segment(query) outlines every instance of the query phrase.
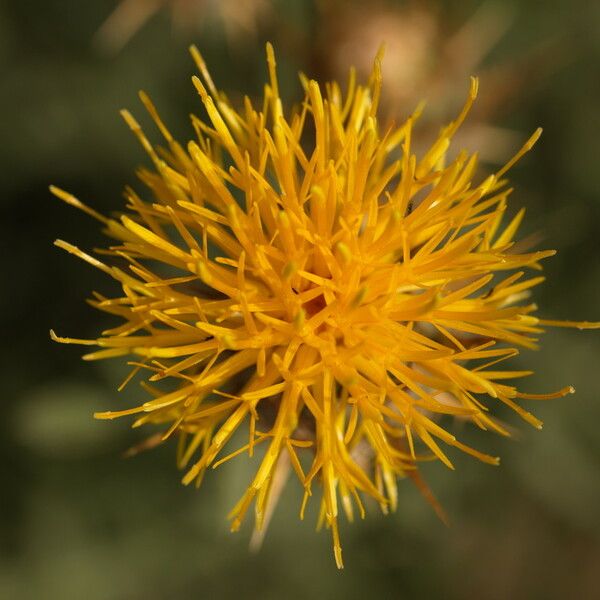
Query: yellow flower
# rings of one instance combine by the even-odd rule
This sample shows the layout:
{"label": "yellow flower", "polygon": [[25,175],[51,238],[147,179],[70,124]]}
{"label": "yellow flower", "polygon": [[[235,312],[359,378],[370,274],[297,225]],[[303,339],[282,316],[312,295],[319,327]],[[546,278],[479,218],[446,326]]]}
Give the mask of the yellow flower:
{"label": "yellow flower", "polygon": [[[121,113],[152,160],[153,170],[142,170],[140,178],[151,192],[147,201],[128,188],[126,213],[118,220],[102,216],[66,192],[52,186],[53,194],[100,220],[115,244],[102,253],[127,269],[96,259],[62,240],[55,243],[101,270],[121,284],[123,294],[113,299],[95,293],[92,305],[122,320],[95,340],[52,337],[57,341],[98,346],[85,360],[135,355],[133,375],[142,368],[151,374],[142,386],[152,397],[135,408],[95,414],[100,420],[136,414],[134,425],[161,424],[165,433],[147,443],[151,445],[178,434],[178,467],[186,469],[183,483],[200,482],[206,470],[263,444],[256,475],[229,516],[236,531],[254,501],[258,532],[268,518],[285,468],[293,468],[305,490],[301,516],[316,480],[322,485],[320,520],[331,529],[336,564],[343,567],[337,519],[340,506],[351,521],[355,508],[364,516],[363,498],[374,498],[384,511],[397,507],[397,477],[410,477],[441,512],[418,473],[419,461],[434,458],[453,468],[443,445],[455,447],[489,464],[499,460],[465,445],[438,423],[442,415],[453,415],[500,434],[509,434],[490,412],[503,403],[539,429],[542,423],[522,406],[522,400],[558,397],[574,391],[570,386],[550,394],[525,394],[505,381],[531,374],[527,371],[499,370],[497,364],[518,354],[518,347],[533,349],[544,325],[594,327],[598,324],[545,321],[535,316],[536,306],[528,300],[531,289],[544,278],[525,274],[555,251],[522,252],[514,241],[523,211],[503,225],[509,193],[504,174],[539,139],[539,129],[503,168],[476,184],[472,181],[478,158],[463,151],[447,160],[450,140],[467,115],[478,89],[474,78],[464,109],[442,132],[424,156],[418,158],[411,152],[411,134],[419,109],[400,127],[380,130],[376,117],[381,81],[379,55],[367,86],[358,85],[352,71],[345,98],[337,82],[324,86],[301,75],[305,97],[287,116],[280,99],[272,46],[266,46],[269,77],[262,106],[257,109],[247,97],[238,112],[216,88],[197,49],[190,50],[203,79],[192,78],[211,122],[191,117],[198,138],[183,146],[174,140],[145,93],[140,97],[164,138],[166,148],[153,147],[128,111]],[[247,431],[248,443],[238,448],[226,447],[238,429]]]}

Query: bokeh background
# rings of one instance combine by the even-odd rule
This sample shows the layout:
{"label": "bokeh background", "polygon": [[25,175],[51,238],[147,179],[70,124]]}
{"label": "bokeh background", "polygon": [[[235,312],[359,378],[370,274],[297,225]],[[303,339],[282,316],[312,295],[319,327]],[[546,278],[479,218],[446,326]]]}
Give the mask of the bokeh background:
{"label": "bokeh background", "polygon": [[511,441],[464,430],[465,439],[502,458],[502,466],[495,469],[455,452],[456,473],[436,463],[425,467],[426,477],[451,517],[451,527],[443,526],[409,483],[401,486],[398,513],[384,518],[374,506],[366,521],[342,526],[346,570],[336,572],[328,533],[314,534],[314,512],[302,523],[296,518],[302,491],[296,482],[287,487],[260,553],[248,553],[249,527],[230,535],[225,515],[245,485],[253,465],[241,458],[208,475],[200,491],[180,486],[172,444],[125,460],[121,453],[143,436],[125,422],[96,422],[92,411],[130,405],[139,391],[133,387],[119,395],[115,389],[125,373],[120,362],[82,363],[80,347],[54,345],[47,334],[51,326],[64,336],[95,337],[106,321],[83,302],[93,290],[109,290],[99,273],[51,245],[57,236],[89,249],[105,243],[94,221],[50,197],[48,183],[59,184],[103,212],[119,209],[123,185],[135,183],[134,169],[146,160],[117,111],[126,105],[148,126],[136,94],[142,88],[149,92],[170,128],[184,140],[192,135],[187,115],[201,106],[189,80],[194,68],[186,48],[192,41],[200,47],[219,86],[235,99],[242,93],[259,94],[265,77],[264,42],[274,41],[285,97],[299,99],[298,69],[318,78],[345,77],[351,63],[364,72],[382,40],[387,42],[384,75],[384,119],[407,117],[421,96],[429,102],[417,139],[425,144],[443,121],[455,114],[467,91],[469,74],[481,76],[479,102],[456,144],[482,149],[483,173],[512,152],[540,124],[546,129],[540,144],[513,171],[513,207],[528,206],[525,232],[543,235],[542,246],[559,249],[558,256],[546,262],[547,282],[536,292],[541,311],[551,318],[600,319],[600,196],[598,168],[600,149],[600,4],[581,0],[424,2],[276,0],[9,0],[0,3],[0,72],[1,274],[0,563],[0,598],[22,599],[353,598],[600,598],[600,462],[599,333],[550,330],[539,353],[525,352],[519,361],[537,370],[526,386],[546,392],[573,383],[578,394],[533,407],[546,424],[539,433],[506,412],[502,416],[516,428]]}

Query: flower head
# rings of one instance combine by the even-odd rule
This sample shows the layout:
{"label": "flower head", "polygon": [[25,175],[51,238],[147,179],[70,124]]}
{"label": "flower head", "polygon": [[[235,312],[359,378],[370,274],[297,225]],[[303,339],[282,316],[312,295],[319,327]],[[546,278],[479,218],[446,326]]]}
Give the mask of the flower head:
{"label": "flower head", "polygon": [[[269,77],[262,106],[257,109],[247,97],[238,112],[216,88],[197,49],[191,51],[203,79],[192,78],[209,119],[191,118],[197,136],[184,147],[174,140],[145,93],[140,96],[165,140],[165,147],[153,147],[129,111],[122,114],[150,157],[154,167],[139,174],[150,193],[146,199],[127,188],[127,208],[119,220],[100,215],[68,193],[53,187],[55,195],[100,220],[114,242],[98,260],[62,240],[56,244],[100,269],[119,283],[123,293],[112,299],[95,293],[92,305],[119,318],[120,323],[94,340],[52,337],[58,341],[99,346],[86,359],[133,356],[134,372],[150,372],[143,386],[151,398],[125,410],[95,414],[101,420],[134,414],[134,425],[155,424],[164,431],[153,443],[178,435],[178,466],[185,470],[183,483],[200,482],[206,470],[245,452],[258,455],[256,474],[230,516],[236,530],[254,502],[258,531],[269,516],[284,470],[293,469],[305,489],[302,513],[317,481],[322,488],[320,518],[332,531],[336,564],[343,566],[337,520],[340,509],[351,519],[355,510],[364,515],[363,499],[374,498],[385,512],[397,506],[397,477],[410,477],[439,510],[417,471],[421,460],[438,459],[452,469],[447,447],[455,447],[493,465],[499,460],[466,445],[440,424],[442,416],[457,416],[483,429],[509,435],[491,413],[500,405],[507,405],[537,428],[542,423],[522,406],[524,400],[558,397],[573,391],[570,387],[546,395],[525,394],[508,381],[530,374],[497,366],[524,348],[534,348],[544,325],[594,326],[588,323],[562,323],[538,319],[528,294],[540,281],[540,261],[555,251],[524,252],[514,240],[524,211],[504,222],[509,193],[504,174],[538,140],[539,129],[501,170],[474,184],[477,157],[464,152],[447,159],[449,142],[467,114],[478,90],[474,78],[463,110],[420,159],[411,152],[411,134],[419,109],[400,126],[381,130],[376,115],[381,83],[379,55],[367,86],[358,85],[352,73],[345,96],[336,82],[324,86],[301,75],[305,95],[301,104],[287,113],[279,95],[273,49],[267,46]],[[228,444],[237,431],[246,431],[247,443],[239,447]]]}

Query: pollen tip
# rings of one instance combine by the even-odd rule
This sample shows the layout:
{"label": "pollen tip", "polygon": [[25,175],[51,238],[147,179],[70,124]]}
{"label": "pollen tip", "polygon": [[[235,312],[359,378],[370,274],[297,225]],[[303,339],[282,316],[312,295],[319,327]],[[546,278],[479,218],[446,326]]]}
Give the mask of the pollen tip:
{"label": "pollen tip", "polygon": [[193,481],[197,474],[197,470],[193,468],[186,473],[182,479],[182,484],[186,486],[190,484]]}
{"label": "pollen tip", "polygon": [[193,75],[191,79],[193,84],[200,95],[202,100],[204,101],[208,98],[208,94],[205,87],[198,76],[197,75]]}
{"label": "pollen tip", "polygon": [[306,312],[303,308],[299,308],[301,309],[296,314],[293,319],[294,328],[298,331],[301,331],[304,326],[306,319]]}
{"label": "pollen tip", "polygon": [[365,284],[359,289],[351,302],[352,308],[358,308],[363,302],[369,290],[368,286]]}
{"label": "pollen tip", "polygon": [[288,280],[295,274],[298,268],[297,264],[293,261],[289,261],[289,262],[285,264],[282,270],[282,275],[283,279],[287,281]]}
{"label": "pollen tip", "polygon": [[337,249],[344,263],[347,264],[350,262],[352,255],[350,250],[348,246],[343,242],[338,242],[336,246]]}
{"label": "pollen tip", "polygon": [[470,79],[471,81],[470,96],[473,100],[477,97],[479,85],[479,78],[476,76],[471,76]]}
{"label": "pollen tip", "polygon": [[122,109],[118,112],[121,116],[126,122],[130,129],[135,129],[139,128],[139,125],[129,110],[125,109]]}
{"label": "pollen tip", "polygon": [[266,50],[267,60],[270,62],[275,63],[275,55],[273,46],[271,42],[267,41],[266,44]]}

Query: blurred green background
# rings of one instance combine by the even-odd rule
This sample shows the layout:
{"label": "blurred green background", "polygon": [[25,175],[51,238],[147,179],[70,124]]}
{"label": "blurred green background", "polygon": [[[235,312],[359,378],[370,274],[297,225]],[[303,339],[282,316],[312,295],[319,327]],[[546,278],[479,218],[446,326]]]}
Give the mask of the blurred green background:
{"label": "blurred green background", "polygon": [[513,172],[513,207],[528,206],[525,233],[543,232],[542,246],[560,250],[546,265],[547,282],[535,294],[542,313],[550,318],[600,319],[599,187],[600,125],[600,3],[580,1],[515,2],[352,2],[285,0],[126,0],[116,11],[117,0],[6,0],[0,4],[0,168],[2,172],[1,305],[3,414],[0,424],[0,598],[14,599],[361,598],[600,598],[599,333],[550,330],[539,353],[524,352],[519,362],[538,371],[526,388],[548,391],[573,383],[578,394],[531,407],[546,424],[538,433],[509,413],[500,413],[518,431],[511,441],[464,430],[465,440],[503,459],[498,469],[453,452],[456,473],[434,463],[423,470],[450,517],[451,527],[443,526],[409,483],[401,484],[398,513],[384,517],[372,506],[366,521],[342,526],[346,571],[336,571],[328,532],[314,533],[314,511],[303,524],[296,518],[302,492],[298,483],[288,484],[260,553],[248,552],[249,528],[230,535],[225,515],[244,487],[253,466],[241,458],[208,475],[200,491],[180,486],[172,444],[125,460],[121,453],[144,436],[125,422],[94,422],[92,411],[132,405],[139,391],[133,386],[120,395],[115,391],[125,372],[119,361],[82,363],[80,347],[54,345],[47,334],[51,326],[61,335],[93,338],[107,322],[83,302],[93,290],[111,290],[97,271],[51,246],[57,236],[87,249],[105,243],[94,221],[50,197],[47,184],[56,183],[104,213],[120,209],[124,184],[136,184],[134,169],[146,160],[117,111],[129,107],[152,132],[136,95],[141,87],[150,94],[172,131],[185,140],[193,134],[187,116],[201,106],[189,80],[194,68],[186,47],[194,41],[204,54],[217,84],[235,100],[242,93],[259,94],[265,77],[264,41],[274,41],[285,97],[299,99],[298,69],[318,78],[343,77],[351,63],[369,64],[382,38],[387,42],[384,109],[386,118],[405,118],[421,95],[427,97],[429,115],[422,124],[422,141],[455,112],[467,91],[469,74],[481,75],[479,104],[458,143],[480,148],[489,167],[512,152],[540,124],[545,130],[540,144]]}

